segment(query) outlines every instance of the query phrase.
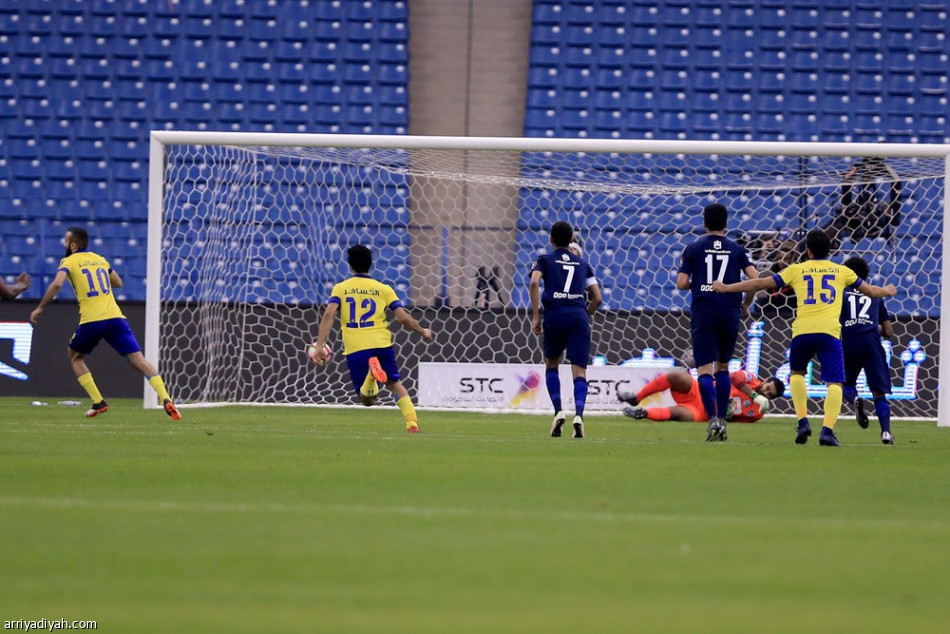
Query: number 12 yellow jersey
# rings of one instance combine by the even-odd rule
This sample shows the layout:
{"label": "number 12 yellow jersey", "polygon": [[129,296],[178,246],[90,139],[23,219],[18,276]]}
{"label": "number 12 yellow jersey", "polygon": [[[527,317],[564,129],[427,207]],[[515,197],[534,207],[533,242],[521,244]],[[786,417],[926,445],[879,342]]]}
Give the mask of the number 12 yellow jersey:
{"label": "number 12 yellow jersey", "polygon": [[403,306],[395,291],[388,285],[365,275],[357,274],[333,287],[329,301],[339,305],[342,334],[345,356],[365,349],[384,348],[392,346],[392,336],[385,313],[386,308],[393,310]]}
{"label": "number 12 yellow jersey", "polygon": [[111,266],[105,258],[93,252],[82,250],[62,259],[58,270],[67,273],[68,279],[74,290],[79,304],[80,316],[80,324],[124,317],[113,296],[110,278]]}

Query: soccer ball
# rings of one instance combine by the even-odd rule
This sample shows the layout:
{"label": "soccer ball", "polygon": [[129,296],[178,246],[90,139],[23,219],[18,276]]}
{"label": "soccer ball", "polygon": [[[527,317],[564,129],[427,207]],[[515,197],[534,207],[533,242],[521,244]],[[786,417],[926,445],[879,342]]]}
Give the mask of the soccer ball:
{"label": "soccer ball", "polygon": [[311,343],[306,346],[306,353],[308,358],[313,362],[322,365],[332,357],[332,348],[327,344],[324,345],[324,349],[325,359],[321,362],[316,361],[316,355],[317,349],[315,343]]}

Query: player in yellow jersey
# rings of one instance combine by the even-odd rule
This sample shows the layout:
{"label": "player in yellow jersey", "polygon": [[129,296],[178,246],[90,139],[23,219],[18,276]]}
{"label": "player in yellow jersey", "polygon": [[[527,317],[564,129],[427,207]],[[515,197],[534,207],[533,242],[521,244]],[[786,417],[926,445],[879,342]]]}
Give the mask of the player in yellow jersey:
{"label": "player in yellow jersey", "polygon": [[80,227],[72,227],[66,233],[64,239],[66,253],[54,278],[36,309],[31,314],[31,322],[36,324],[48,303],[53,300],[67,279],[73,287],[79,304],[80,324],[70,340],[67,351],[69,360],[80,384],[92,399],[92,406],[85,415],[92,418],[108,411],[108,405],[101,395],[84,360],[103,338],[137,370],[145,376],[163,403],[166,412],[174,421],[181,420],[181,415],[170,397],[158,372],[144,357],[135,337],[115,300],[112,289],[122,287],[122,279],[105,258],[88,250],[89,238],[87,231]]}
{"label": "player in yellow jersey", "polygon": [[348,249],[347,257],[353,276],[334,286],[325,312],[319,325],[317,338],[315,343],[316,353],[312,358],[314,363],[321,364],[325,361],[324,347],[337,311],[340,310],[340,319],[345,356],[351,379],[364,405],[371,406],[376,402],[379,390],[378,383],[383,383],[395,396],[409,433],[419,433],[417,414],[406,389],[401,383],[385,309],[389,309],[402,325],[420,334],[425,341],[433,341],[432,330],[423,327],[406,311],[394,290],[389,286],[370,277],[368,273],[372,265],[372,252],[365,245],[354,245]]}
{"label": "player in yellow jersey", "polygon": [[791,371],[790,386],[798,424],[796,444],[805,444],[812,432],[807,417],[807,392],[804,376],[809,362],[816,354],[821,365],[821,376],[827,387],[823,425],[818,444],[825,446],[840,446],[833,430],[841,409],[842,400],[842,384],[845,379],[843,351],[840,336],[841,328],[840,317],[844,291],[850,287],[870,297],[890,297],[896,295],[896,288],[892,283],[882,287],[869,284],[849,268],[832,262],[827,259],[831,249],[830,239],[823,230],[816,229],[808,232],[805,244],[808,258],[806,262],[791,265],[775,275],[728,284],[714,282],[713,289],[719,292],[750,292],[790,286],[796,294],[798,307],[792,330],[789,362]]}

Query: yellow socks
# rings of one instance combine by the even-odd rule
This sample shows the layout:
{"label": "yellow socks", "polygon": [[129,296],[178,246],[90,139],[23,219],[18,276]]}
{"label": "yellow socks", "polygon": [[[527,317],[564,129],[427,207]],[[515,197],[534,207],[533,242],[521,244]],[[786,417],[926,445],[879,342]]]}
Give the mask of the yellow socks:
{"label": "yellow socks", "polygon": [[[790,377],[790,390],[797,419],[807,418],[807,390],[804,375],[792,374]],[[839,401],[839,412],[840,410],[840,399]]]}
{"label": "yellow socks", "polygon": [[368,372],[360,389],[360,393],[364,396],[370,398],[374,397],[378,394],[379,390],[378,384],[371,372]]}
{"label": "yellow socks", "polygon": [[171,400],[162,379],[160,375],[156,374],[148,378],[150,384],[162,402],[166,400]]}
{"label": "yellow socks", "polygon": [[101,403],[104,400],[95,383],[91,373],[87,373],[77,378],[79,383],[87,393],[91,399],[93,404]]}
{"label": "yellow socks", "polygon": [[827,389],[827,395],[824,402],[824,417],[823,426],[833,429],[840,414],[843,398],[843,392],[841,384],[830,384]]}
{"label": "yellow socks", "polygon": [[407,429],[413,427],[417,427],[418,423],[416,411],[409,396],[408,395],[401,398],[397,401],[397,405],[401,411],[405,421]]}

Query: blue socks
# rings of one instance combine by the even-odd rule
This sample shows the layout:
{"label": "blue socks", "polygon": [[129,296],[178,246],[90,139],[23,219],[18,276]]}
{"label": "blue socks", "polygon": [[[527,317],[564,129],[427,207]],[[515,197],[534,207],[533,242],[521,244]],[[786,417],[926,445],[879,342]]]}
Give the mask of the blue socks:
{"label": "blue socks", "polygon": [[557,368],[546,369],[545,376],[546,386],[556,414],[562,410],[562,408],[559,373]]}
{"label": "blue socks", "polygon": [[889,400],[884,396],[874,398],[875,411],[880,423],[881,431],[884,432],[890,432],[890,418],[891,410]]}
{"label": "blue socks", "polygon": [[727,371],[718,371],[715,375],[716,398],[717,412],[720,417],[725,418],[727,413],[731,394],[731,389],[732,385],[729,372]]}
{"label": "blue socks", "polygon": [[857,390],[855,386],[842,385],[842,391],[843,401],[849,404],[853,405],[857,397]]}
{"label": "blue socks", "polygon": [[706,374],[698,376],[698,382],[701,400],[709,418],[717,417],[717,399],[716,386],[712,375]]}
{"label": "blue socks", "polygon": [[573,379],[574,389],[574,397],[576,412],[577,416],[583,417],[586,400],[588,393],[588,383],[585,377],[578,377]]}

